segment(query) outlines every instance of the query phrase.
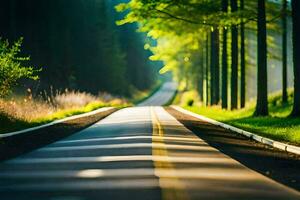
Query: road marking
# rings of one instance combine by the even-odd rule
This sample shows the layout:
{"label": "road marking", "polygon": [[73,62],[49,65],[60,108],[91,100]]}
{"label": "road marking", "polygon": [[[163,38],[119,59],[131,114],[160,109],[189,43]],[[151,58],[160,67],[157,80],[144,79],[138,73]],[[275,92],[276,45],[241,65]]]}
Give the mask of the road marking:
{"label": "road marking", "polygon": [[[165,200],[174,200],[176,199],[187,200],[189,199],[187,194],[185,190],[184,184],[179,180],[177,176],[174,176],[171,181],[167,178],[161,176],[161,173],[159,173],[161,169],[166,169],[170,171],[175,175],[176,175],[175,167],[173,165],[171,161],[168,156],[167,147],[165,146],[164,139],[164,133],[162,125],[161,125],[153,107],[151,107],[151,115],[153,126],[153,136],[152,142],[155,147],[155,144],[159,144],[163,147],[158,149],[156,148],[152,148],[152,155],[155,156],[163,156],[167,158],[165,162],[161,162],[157,160],[154,160],[154,167],[155,167],[154,171],[155,175],[159,177],[159,184],[161,188],[162,192],[162,199]],[[170,188],[170,184],[172,184],[171,186]],[[158,136],[160,137],[155,137]]]}

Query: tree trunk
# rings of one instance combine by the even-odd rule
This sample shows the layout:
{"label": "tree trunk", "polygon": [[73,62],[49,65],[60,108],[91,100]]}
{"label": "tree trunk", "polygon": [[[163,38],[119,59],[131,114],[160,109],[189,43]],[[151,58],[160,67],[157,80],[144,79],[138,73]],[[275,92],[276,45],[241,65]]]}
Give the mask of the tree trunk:
{"label": "tree trunk", "polygon": [[[227,56],[228,58],[227,49],[227,29],[225,28],[223,28],[223,32],[222,49],[222,93],[222,107],[223,109],[227,109],[228,107],[228,67]],[[222,0],[222,11],[227,13],[228,9],[228,0]]]}
{"label": "tree trunk", "polygon": [[265,4],[265,0],[257,0],[258,6],[258,21],[257,25],[258,35],[257,37],[258,41],[258,50],[257,63],[258,67],[257,72],[257,101],[255,113],[255,116],[267,116],[268,114],[268,95],[267,74],[267,52],[266,31],[266,19]]}
{"label": "tree trunk", "polygon": [[202,48],[201,51],[201,53],[199,65],[200,68],[198,72],[197,71],[198,75],[198,92],[200,97],[200,101],[203,102],[204,100],[203,86],[204,80],[204,62],[205,64],[204,59],[204,48]]}
{"label": "tree trunk", "polygon": [[210,44],[211,42],[211,46],[210,53],[211,51],[210,60],[210,96],[210,105],[215,105],[215,90],[214,92],[215,86],[215,76],[216,78],[215,71],[215,59],[216,55],[214,46],[215,38],[215,30],[211,32],[211,39]]}
{"label": "tree trunk", "polygon": [[220,94],[219,83],[220,83],[219,78],[220,74],[219,67],[219,31],[216,27],[211,33],[211,76],[211,105],[216,105],[219,103],[220,97],[219,92]]}
{"label": "tree trunk", "polygon": [[300,41],[299,34],[300,36],[299,26],[298,28],[300,21],[300,11],[299,13],[300,7],[300,1],[298,0],[292,0],[292,8],[293,28],[293,47],[294,53],[293,51],[294,71],[294,101],[293,110],[291,115],[295,117],[299,117],[300,115],[300,55]]}
{"label": "tree trunk", "polygon": [[283,30],[282,37],[282,102],[283,104],[287,103],[287,0],[283,0],[282,17],[282,32]]}
{"label": "tree trunk", "polygon": [[220,100],[220,40],[219,29],[216,28],[215,33],[215,39],[214,41],[215,55],[216,53],[215,58],[215,90],[214,88],[215,94],[215,103],[216,105],[219,104]]}
{"label": "tree trunk", "polygon": [[[246,97],[246,71],[245,54],[245,27],[244,23],[241,23],[240,31],[241,39],[241,48],[240,52],[241,60],[241,77],[240,88],[241,86],[240,93],[240,100],[241,108],[243,108],[245,107]],[[243,12],[244,8],[244,0],[240,0],[240,8]]]}
{"label": "tree trunk", "polygon": [[[232,51],[231,52],[232,56],[231,71],[231,110],[237,109],[238,107],[238,30],[236,25],[233,25],[231,29],[232,38],[231,47]],[[232,12],[236,12],[237,10],[237,0],[231,0],[231,10]]]}
{"label": "tree trunk", "polygon": [[209,35],[207,32],[206,43],[206,106],[210,105],[209,104]]}

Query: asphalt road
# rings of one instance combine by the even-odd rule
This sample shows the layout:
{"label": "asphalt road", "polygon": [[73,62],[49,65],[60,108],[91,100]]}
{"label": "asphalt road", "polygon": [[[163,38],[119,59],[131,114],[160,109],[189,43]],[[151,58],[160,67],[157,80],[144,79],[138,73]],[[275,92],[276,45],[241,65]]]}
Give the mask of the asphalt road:
{"label": "asphalt road", "polygon": [[161,103],[167,101],[165,92],[172,92],[169,84],[162,87],[155,99],[148,100],[149,105],[145,103],[142,107],[126,108],[116,112],[88,128],[64,139],[14,159],[0,163],[0,200],[94,200],[105,199],[164,199],[171,200],[180,199],[184,200],[195,199],[218,199],[222,200],[249,199],[300,199],[299,192],[278,183],[246,167],[242,164],[209,145],[185,127],[161,107],[153,107],[154,102]]}
{"label": "asphalt road", "polygon": [[169,102],[169,100],[171,100],[175,93],[177,88],[177,84],[174,82],[167,82],[154,94],[149,98],[139,104],[138,106],[162,106]]}

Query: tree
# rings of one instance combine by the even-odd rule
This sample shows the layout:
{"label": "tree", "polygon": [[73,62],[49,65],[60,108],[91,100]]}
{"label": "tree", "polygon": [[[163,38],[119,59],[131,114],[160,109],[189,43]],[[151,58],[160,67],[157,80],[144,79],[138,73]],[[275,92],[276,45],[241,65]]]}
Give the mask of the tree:
{"label": "tree", "polygon": [[28,67],[23,65],[24,62],[29,60],[29,57],[20,57],[17,55],[21,52],[20,48],[22,43],[22,39],[19,40],[12,45],[10,46],[8,41],[3,41],[5,40],[0,39],[0,97],[4,97],[5,96],[11,92],[12,87],[16,85],[19,79],[23,78],[27,78],[35,80],[39,79],[38,78],[37,74],[36,76],[37,71],[32,68],[33,67]]}
{"label": "tree", "polygon": [[198,76],[198,92],[200,96],[200,101],[204,102],[204,91],[203,87],[204,87],[205,69],[205,59],[204,61],[205,56],[205,52],[203,46],[201,49],[200,55],[201,53],[200,57],[199,70],[197,71],[196,72]]}
{"label": "tree", "polygon": [[[222,37],[223,35],[222,44],[222,108],[227,109],[228,107],[228,63],[227,58],[228,60],[227,45],[227,29],[228,28],[224,27]],[[222,11],[226,13],[227,13],[228,9],[228,0],[222,0]]]}
{"label": "tree", "polygon": [[266,19],[265,0],[257,0],[258,15],[257,18],[257,43],[258,47],[257,56],[257,96],[256,109],[254,115],[257,116],[264,116],[268,115],[268,92],[267,71],[267,51],[266,30]]}
{"label": "tree", "polygon": [[[154,37],[154,39],[161,40],[155,48],[156,49],[162,48],[167,43],[173,43],[171,49],[163,49],[172,53],[172,58],[159,55],[153,56],[164,61],[165,67],[160,71],[165,72],[169,70],[178,71],[174,74],[184,78],[175,77],[179,80],[192,78],[186,76],[192,73],[176,73],[179,71],[183,72],[191,69],[198,64],[191,61],[188,68],[180,62],[181,56],[175,56],[176,54],[180,55],[182,51],[186,51],[187,54],[194,50],[188,49],[191,47],[182,46],[183,41],[188,37],[191,37],[201,41],[198,48],[199,51],[206,43],[200,39],[201,33],[209,32],[208,48],[206,48],[206,61],[209,61],[209,73],[206,73],[206,87],[209,87],[205,92],[210,94],[206,96],[212,105],[218,104],[220,99],[219,60],[220,39],[218,34],[223,33],[222,46],[223,47],[222,54],[222,105],[224,109],[228,106],[227,97],[227,72],[226,68],[228,57],[226,49],[227,31],[226,27],[231,27],[231,57],[232,61],[231,72],[231,94],[232,102],[231,109],[238,109],[238,57],[239,53],[238,44],[238,25],[254,21],[253,16],[256,16],[256,11],[252,10],[254,6],[252,3],[247,4],[247,9],[242,9],[242,11],[238,11],[237,0],[230,0],[231,12],[227,12],[227,9],[229,0],[224,0],[213,1],[201,0],[197,1],[191,0],[183,1],[161,0],[133,0],[128,3],[122,4],[118,6],[119,11],[129,10],[127,16],[122,20],[120,24],[136,22],[140,22],[140,30],[148,32],[148,36]],[[243,78],[243,89],[245,86],[245,74],[242,74]],[[173,41],[178,35],[181,40]],[[241,55],[246,53],[241,50]],[[242,62],[245,66],[245,58]],[[176,47],[181,46],[181,48]]]}
{"label": "tree", "polygon": [[219,35],[219,31],[217,28],[213,28],[215,29],[211,32],[211,58],[210,56],[211,64],[211,105],[217,105],[219,102],[219,97],[220,99],[219,92],[220,94],[219,86],[220,88],[219,82],[220,84],[219,77]]}
{"label": "tree", "polygon": [[115,21],[122,16],[114,11],[114,5],[127,0],[92,0],[88,1],[76,0],[72,0],[71,4],[69,0],[55,0],[47,1],[33,0],[27,1],[15,0],[1,1],[0,12],[0,37],[6,38],[10,41],[13,41],[20,37],[24,37],[22,52],[26,55],[31,55],[31,59],[28,63],[28,65],[45,67],[39,75],[40,79],[38,84],[27,80],[23,82],[26,87],[31,87],[34,94],[52,88],[55,90],[61,90],[67,88],[78,90],[83,90],[90,93],[97,94],[101,91],[122,95],[128,95],[137,89],[142,90],[147,89],[152,85],[157,69],[150,64],[147,57],[150,52],[144,51],[144,35],[135,31],[136,25],[120,27],[116,26]]}
{"label": "tree", "polygon": [[207,32],[206,37],[205,43],[206,57],[206,71],[205,73],[206,77],[205,75],[206,79],[206,106],[210,105],[209,104],[209,35]]}
{"label": "tree", "polygon": [[[238,108],[238,30],[236,25],[232,25],[231,30],[231,60],[232,58],[231,65],[231,109],[233,110]],[[237,0],[231,0],[231,12],[237,12]]]}
{"label": "tree", "polygon": [[[243,108],[245,107],[246,97],[246,70],[245,53],[245,25],[242,21],[240,28],[240,37],[241,35],[240,42],[240,48],[241,70],[241,74],[240,91],[240,100],[241,108]],[[240,10],[243,11],[244,11],[244,0],[240,0]],[[242,16],[242,20],[243,22],[243,18]]]}
{"label": "tree", "polygon": [[283,104],[287,103],[287,64],[287,0],[282,0],[282,102]]}
{"label": "tree", "polygon": [[291,116],[298,117],[300,116],[300,56],[299,58],[300,52],[300,39],[299,34],[300,36],[299,26],[298,28],[300,21],[300,12],[299,14],[300,6],[300,1],[298,0],[292,0],[292,9],[293,29],[293,47],[294,53],[293,51],[294,71],[294,97],[293,110],[291,114]]}

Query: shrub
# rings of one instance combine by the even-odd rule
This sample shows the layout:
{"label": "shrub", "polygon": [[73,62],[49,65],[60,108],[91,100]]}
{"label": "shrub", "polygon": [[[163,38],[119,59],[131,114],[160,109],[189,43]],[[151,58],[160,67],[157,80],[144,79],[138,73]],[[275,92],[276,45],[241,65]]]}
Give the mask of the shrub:
{"label": "shrub", "polygon": [[22,78],[27,78],[35,80],[39,78],[38,77],[35,73],[40,70],[34,70],[33,67],[29,67],[23,66],[23,63],[29,60],[29,57],[19,57],[18,54],[22,51],[20,50],[23,39],[22,38],[17,41],[12,45],[11,46],[7,40],[2,40],[2,38],[0,38],[0,97],[3,97],[10,93],[12,88],[16,85],[18,80]]}

